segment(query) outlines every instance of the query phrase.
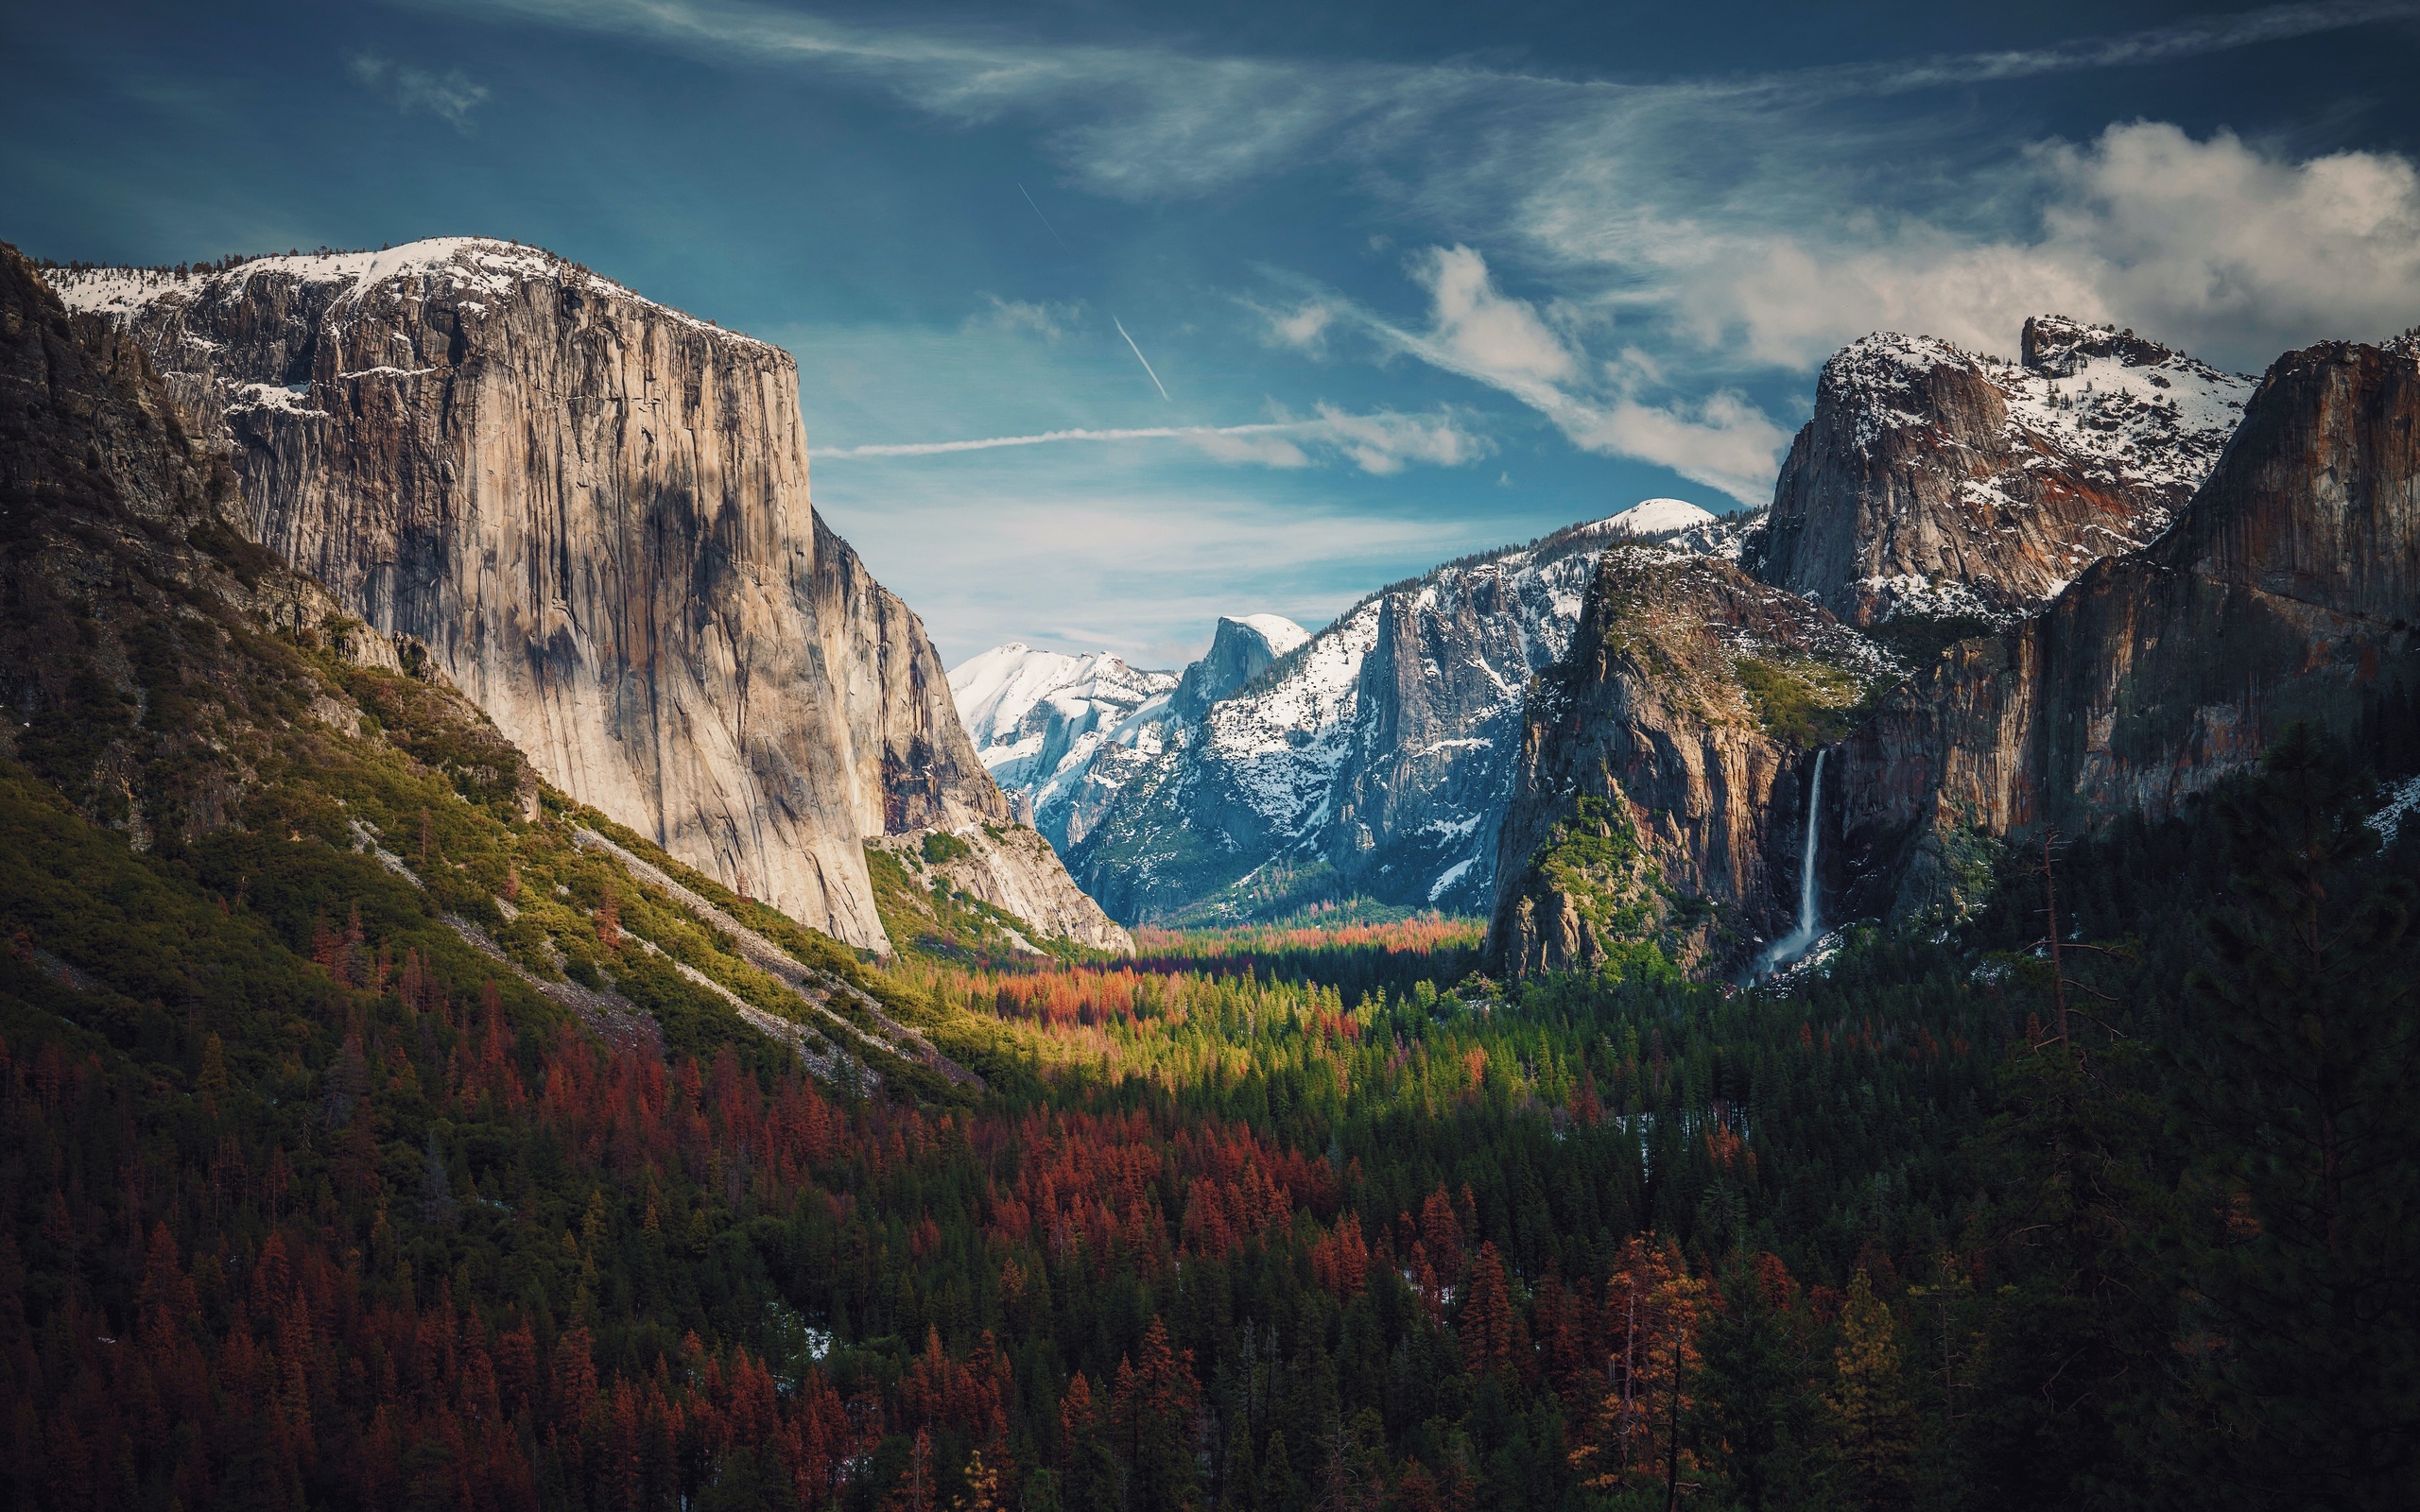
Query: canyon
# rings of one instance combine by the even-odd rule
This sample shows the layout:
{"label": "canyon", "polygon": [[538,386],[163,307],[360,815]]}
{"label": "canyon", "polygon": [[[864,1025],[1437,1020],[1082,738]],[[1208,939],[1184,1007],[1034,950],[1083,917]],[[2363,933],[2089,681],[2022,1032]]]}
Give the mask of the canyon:
{"label": "canyon", "polygon": [[1489,917],[1492,958],[1505,971],[1616,969],[1644,944],[1693,973],[1739,973],[1819,914],[1904,920],[1966,907],[2005,843],[2180,810],[2304,717],[2347,732],[2418,686],[2414,339],[2289,352],[2259,381],[2223,373],[2141,335],[2045,316],[2025,322],[2014,363],[1923,336],[1877,332],[1826,362],[1768,509],[1723,520],[1671,499],[1457,560],[1373,593],[1316,631],[1264,612],[1219,618],[1201,660],[1171,671],[1009,644],[945,672],[919,619],[815,513],[792,356],[663,306],[548,252],[497,241],[457,239],[173,271],[48,270],[83,342],[157,377],[170,423],[251,545],[319,586],[397,658],[462,691],[542,779],[718,881],[860,949],[889,950],[868,849],[900,858],[900,874],[1018,920],[1012,939],[1131,951],[1124,922],[1234,923],[1353,902]]}

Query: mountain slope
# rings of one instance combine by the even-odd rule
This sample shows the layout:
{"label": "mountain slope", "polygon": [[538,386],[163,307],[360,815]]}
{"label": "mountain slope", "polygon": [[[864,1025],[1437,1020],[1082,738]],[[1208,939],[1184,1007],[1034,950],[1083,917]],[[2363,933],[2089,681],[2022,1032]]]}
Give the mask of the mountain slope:
{"label": "mountain slope", "polygon": [[1115,787],[1105,772],[1096,779],[1095,765],[1115,765],[1114,746],[1132,747],[1166,719],[1178,679],[1170,673],[1136,670],[1108,652],[1077,658],[1012,644],[982,653],[949,673],[959,713],[985,766],[1034,826],[1063,851],[1082,839]]}
{"label": "mountain slope", "polygon": [[[56,274],[66,302],[142,345],[199,436],[225,445],[247,504],[246,532],[324,583],[377,629],[419,645],[567,794],[627,819],[682,858],[855,944],[884,946],[861,841],[889,833],[1011,823],[1009,807],[959,729],[941,666],[916,618],[811,511],[794,364],[786,352],[669,310],[537,249],[464,237],[369,253],[265,259],[182,276],[119,270]],[[1081,923],[1082,943],[1116,949],[1123,934],[1097,916]]]}
{"label": "mountain slope", "polygon": [[1879,333],[1849,345],[1826,363],[1818,385],[1815,415],[1793,441],[1767,524],[1743,557],[1752,574],[1868,627],[1905,614],[2009,620],[2038,610],[2094,560],[2140,548],[2158,536],[2216,462],[2252,391],[2251,379],[2227,374],[2130,333],[2045,316],[2025,322],[2020,364],[1967,353],[1940,339]]}
{"label": "mountain slope", "polygon": [[[246,971],[274,982],[302,950],[342,954],[344,973],[373,970],[357,948],[328,944],[350,907],[389,940],[373,967],[382,984],[412,954],[466,991],[493,977],[501,1006],[526,1030],[578,1022],[626,1051],[711,1054],[720,1044],[858,1090],[893,1082],[930,1091],[965,1074],[919,1036],[868,1030],[882,1005],[852,953],[761,905],[723,898],[748,919],[705,918],[670,856],[635,860],[599,833],[612,823],[544,785],[520,752],[426,661],[348,617],[330,593],[233,528],[244,503],[221,455],[187,436],[140,350],[106,329],[78,328],[22,257],[0,245],[0,650],[20,720],[0,722],[0,762],[9,822],[22,844],[2,906],[30,940],[101,985],[191,970],[183,995],[250,1013],[250,987],[206,981],[226,969],[113,958],[110,931],[142,933],[149,905],[82,912],[78,890],[110,898],[101,872],[173,909],[210,912],[261,958]],[[104,856],[97,873],[49,867],[48,850]],[[786,976],[767,975],[768,950],[786,960]],[[259,988],[263,1005],[297,988]]]}
{"label": "mountain slope", "polygon": [[1530,679],[1563,655],[1602,546],[1683,524],[1697,550],[1737,551],[1737,527],[1656,501],[1648,509],[1572,527],[1522,547],[1473,555],[1369,597],[1194,719],[1169,722],[1157,751],[1120,769],[1118,796],[1069,856],[1071,871],[1117,917],[1139,920],[1196,912],[1227,919],[1324,898],[1363,896],[1391,905],[1481,912],[1493,897],[1496,850]]}

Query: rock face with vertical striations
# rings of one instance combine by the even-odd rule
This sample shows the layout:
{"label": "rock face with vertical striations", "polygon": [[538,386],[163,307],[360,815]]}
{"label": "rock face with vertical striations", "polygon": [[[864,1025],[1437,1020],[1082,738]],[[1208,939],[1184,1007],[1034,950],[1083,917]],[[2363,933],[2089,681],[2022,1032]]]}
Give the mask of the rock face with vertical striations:
{"label": "rock face with vertical striations", "polygon": [[1793,441],[1765,529],[1750,541],[1742,560],[1753,574],[1866,627],[1905,614],[2011,621],[2038,610],[2096,559],[2138,549],[2161,534],[2217,460],[2254,386],[2130,333],[2045,316],[2025,322],[2019,364],[1971,354],[1937,338],[1877,333],[1852,344],[1827,361],[1818,385],[1815,415]]}
{"label": "rock face with vertical striations", "polygon": [[[853,944],[884,948],[861,844],[886,833],[1011,822],[1010,808],[959,729],[942,667],[917,619],[812,512],[793,359],[779,350],[667,309],[546,252],[496,241],[451,238],[374,253],[268,258],[182,277],[120,270],[53,275],[69,307],[133,335],[200,436],[225,438],[257,540],[322,582],[377,629],[414,641],[563,790],[651,835],[675,854]],[[1082,943],[1116,949],[1125,936],[1095,909]],[[1011,864],[1056,866],[1019,848],[1002,848]]]}
{"label": "rock face with vertical striations", "polygon": [[1838,734],[1872,688],[1898,672],[1888,656],[1818,605],[1748,578],[1732,561],[1667,549],[1630,547],[1604,552],[1567,656],[1542,675],[1529,704],[1496,858],[1490,955],[1511,974],[1617,967],[1624,952],[1650,943],[1688,970],[1736,969],[1793,921],[1815,749]]}
{"label": "rock face with vertical striations", "polygon": [[1843,747],[1841,818],[1858,881],[1853,907],[1900,916],[1957,904],[1972,890],[1962,861],[1975,835],[2030,835],[2045,825],[2086,829],[2127,811],[2163,816],[2225,776],[2250,767],[2290,722],[2305,718],[2344,737],[2384,700],[2408,701],[2420,678],[2420,336],[2378,346],[2329,343],[2282,356],[2261,382],[2224,456],[2169,532],[2144,552],[2094,565],[2043,615],[2001,635],[1962,644],[1899,694]]}
{"label": "rock face with vertical striations", "polygon": [[[1764,603],[1628,551],[1608,554],[1570,657],[1540,679],[1500,857],[1494,946],[1512,971],[1599,967],[1647,942],[1701,970],[1739,958],[1723,937],[1775,931],[1806,816],[1802,753],[1827,752],[1816,833],[1822,917],[1909,919],[1964,908],[1985,894],[1999,846],[2100,827],[2122,815],[2168,816],[2257,760],[2292,721],[2309,720],[2339,736],[2408,725],[2420,681],[2420,333],[2375,347],[2333,342],[2285,355],[2238,402],[2228,381],[2133,335],[2038,319],[2026,327],[2022,371],[1906,337],[1869,337],[1827,366],[1818,410],[1782,479],[1772,519],[1741,556],[1771,583]],[[1827,650],[1823,604],[1849,619],[1967,612],[1998,624],[1900,668]],[[1825,664],[1861,681],[1855,697],[1808,698],[1775,679],[1773,663],[1808,672],[1804,694],[1821,693]],[[2101,421],[2100,449],[2059,441],[2044,412],[2062,423]],[[1939,576],[1910,582],[1910,543],[1939,551]],[[1959,513],[1986,485],[2012,520]],[[2187,379],[2198,381],[2206,427],[2190,421]],[[2369,751],[2398,770],[2420,751]],[[1714,932],[1692,935],[1696,910],[1709,904]]]}

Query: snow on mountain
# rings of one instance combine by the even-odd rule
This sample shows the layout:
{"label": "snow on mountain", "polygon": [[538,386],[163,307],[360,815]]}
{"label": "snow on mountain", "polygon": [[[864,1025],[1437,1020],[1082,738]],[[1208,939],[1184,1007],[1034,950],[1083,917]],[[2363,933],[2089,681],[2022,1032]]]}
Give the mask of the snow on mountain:
{"label": "snow on mountain", "polygon": [[1310,633],[1294,622],[1274,614],[1254,613],[1235,617],[1237,622],[1258,632],[1267,643],[1273,656],[1283,656],[1310,640]]}
{"label": "snow on mountain", "polygon": [[1651,498],[1621,512],[1601,523],[1605,531],[1639,535],[1646,535],[1683,530],[1714,523],[1719,518],[1709,511],[1685,501],[1672,498]]}
{"label": "snow on mountain", "polygon": [[1935,337],[1879,332],[1848,345],[1824,365],[1813,417],[1795,441],[1778,481],[1774,507],[1742,559],[1755,576],[1806,596],[1863,626],[1907,614],[2012,619],[2037,611],[2096,559],[2140,549],[2160,536],[2214,467],[2256,385],[2126,331],[2045,316],[2025,322],[2019,362],[1967,352]]}
{"label": "snow on mountain", "polygon": [[530,277],[544,277],[594,293],[637,301],[672,322],[717,331],[723,339],[752,345],[765,345],[652,301],[543,249],[486,237],[436,237],[377,250],[274,255],[245,260],[224,268],[205,264],[175,268],[45,269],[43,276],[70,310],[129,318],[162,301],[240,301],[250,282],[258,275],[282,276],[316,290],[340,286],[327,308],[335,316],[371,291],[406,282],[444,288],[449,294],[509,298]]}
{"label": "snow on mountain", "polygon": [[1178,679],[1167,672],[1135,669],[1110,652],[1075,656],[1012,643],[972,657],[948,675],[962,723],[988,770],[1002,789],[1029,804],[1036,826],[1062,850],[1080,839],[1088,822],[1086,799],[1097,756],[1109,744],[1133,745],[1147,736],[1146,727],[1164,715]]}
{"label": "snow on mountain", "polygon": [[1113,914],[1132,920],[1194,912],[1222,918],[1351,893],[1402,905],[1483,911],[1492,896],[1495,853],[1530,679],[1566,651],[1600,552],[1626,537],[1667,537],[1645,549],[1672,554],[1737,554],[1737,528],[1681,501],[1650,501],[1651,507],[1570,527],[1525,546],[1477,554],[1371,595],[1200,715],[1165,726],[1166,747],[1153,757],[1135,756],[1121,774],[1122,790],[1069,856],[1071,868]]}

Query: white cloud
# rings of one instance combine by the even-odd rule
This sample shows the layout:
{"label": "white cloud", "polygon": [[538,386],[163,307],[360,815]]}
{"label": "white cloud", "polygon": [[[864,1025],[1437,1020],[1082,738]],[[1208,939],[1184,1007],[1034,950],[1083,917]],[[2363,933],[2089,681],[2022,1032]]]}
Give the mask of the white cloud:
{"label": "white cloud", "polygon": [[2420,175],[2408,158],[2347,151],[2297,163],[2253,147],[2225,131],[2198,143],[2171,125],[2142,123],[2111,129],[2088,147],[2055,146],[2041,156],[2065,195],[2046,215],[2046,258],[2088,272],[2110,306],[2139,327],[2208,343],[2221,332],[2257,332],[2275,347],[2323,335],[2370,340],[2420,318]]}
{"label": "white cloud", "polygon": [[[1134,200],[1182,199],[1321,164],[1357,170],[1366,192],[1441,246],[1419,269],[1437,305],[1431,329],[1402,349],[1513,393],[1586,445],[1668,450],[1669,435],[1696,436],[1728,460],[1696,463],[1737,492],[1765,432],[1722,395],[1754,372],[1803,371],[1843,342],[1875,328],[1913,329],[2006,353],[2025,315],[2051,311],[2128,324],[2231,366],[2258,367],[2290,344],[2398,330],[2420,312],[2413,163],[2389,152],[2307,158],[2221,133],[2198,141],[2159,123],[2118,124],[2083,145],[1994,140],[1987,118],[1951,91],[2052,74],[2135,67],[2420,15],[2420,0],[2289,4],[2040,45],[1649,85],[1553,76],[1467,64],[1394,64],[1198,55],[1161,45],[1030,44],[983,33],[842,24],[741,0],[480,0],[478,9],[633,37],[706,55],[835,72],[959,125],[1010,121],[1030,127],[1080,188]],[[1579,373],[1585,335],[1563,311],[1617,311],[1625,342],[1690,390],[1663,403],[1616,396],[1610,381]],[[1322,354],[1343,315],[1323,302],[1266,315],[1270,343]],[[1519,268],[1534,298],[1507,297],[1483,275],[1486,262]]]}
{"label": "white cloud", "polygon": [[[1845,340],[1876,328],[1910,328],[2005,352],[2024,316],[2048,310],[2118,320],[2236,364],[2259,365],[2284,345],[2399,329],[2420,306],[2410,160],[2388,154],[2338,154],[2300,163],[2221,133],[2198,143],[2169,126],[2118,125],[2086,146],[1985,141],[1967,109],[1927,110],[1923,94],[2059,73],[2131,68],[2420,15],[2420,0],[2317,0],[2037,45],[1651,85],[1579,79],[1465,64],[1392,64],[1195,55],[1161,45],[1028,44],[981,33],[846,24],[736,0],[417,0],[433,8],[505,13],[743,60],[837,71],[959,124],[1024,120],[1091,191],[1141,200],[1183,198],[1322,163],[1364,168],[1367,186],[1450,244],[1427,270],[1441,295],[1485,291],[1454,254],[1485,235],[1557,294],[1621,305],[1638,338],[1676,343],[1719,387],[1725,369],[1806,368]],[[1436,334],[1468,368],[1508,378],[1563,384],[1555,325],[1531,305],[1473,305]],[[1272,322],[1270,340],[1316,351],[1331,314],[1305,305]],[[464,78],[457,94],[422,87],[425,107],[459,120],[483,92]]]}
{"label": "white cloud", "polygon": [[1310,467],[1312,458],[1294,441],[1277,434],[1239,434],[1219,430],[1204,430],[1186,434],[1182,438],[1199,452],[1216,461],[1258,465],[1287,469]]}
{"label": "white cloud", "polygon": [[1429,290],[1433,303],[1433,329],[1429,339],[1453,356],[1464,369],[1500,383],[1551,383],[1568,378],[1577,365],[1572,353],[1538,317],[1530,303],[1502,294],[1494,284],[1482,255],[1466,247],[1432,249],[1414,260],[1414,276]]}
{"label": "white cloud", "polygon": [[1081,316],[1081,304],[1005,300],[987,292],[985,308],[968,317],[960,329],[965,334],[991,333],[1009,335],[1032,334],[1053,342],[1064,336]]}
{"label": "white cloud", "polygon": [[1480,253],[1460,247],[1435,249],[1412,262],[1414,273],[1431,292],[1430,330],[1410,332],[1335,295],[1323,296],[1329,308],[1377,339],[1382,346],[1494,387],[1547,417],[1573,444],[1585,451],[1653,462],[1752,505],[1766,502],[1789,432],[1734,391],[1720,390],[1702,399],[1652,404],[1636,397],[1653,365],[1632,360],[1597,365],[1547,327],[1530,304],[1500,291]]}
{"label": "white cloud", "polygon": [[1410,416],[1390,413],[1356,416],[1322,404],[1317,408],[1327,438],[1366,472],[1392,475],[1412,462],[1451,467],[1473,461],[1494,450],[1486,438],[1464,430],[1448,415]]}
{"label": "white cloud", "polygon": [[489,96],[487,88],[473,81],[458,67],[439,74],[362,53],[348,59],[348,71],[355,80],[390,101],[402,114],[422,111],[439,116],[461,131],[469,131],[471,112]]}
{"label": "white cloud", "polygon": [[1326,351],[1326,335],[1337,318],[1337,312],[1322,300],[1306,300],[1289,309],[1270,309],[1245,301],[1246,307],[1254,311],[1266,323],[1261,338],[1268,344],[1321,356]]}
{"label": "white cloud", "polygon": [[[1340,610],[1371,583],[1423,569],[1501,532],[1487,522],[1410,519],[1339,513],[1206,490],[1184,495],[1002,491],[971,511],[956,481],[885,477],[877,500],[857,501],[852,490],[819,490],[817,507],[862,554],[879,580],[919,606],[946,663],[1012,639],[1074,650],[1109,649],[1140,665],[1175,666],[1202,651],[1218,615],[1266,610],[1314,627]],[[1267,597],[1239,605],[1235,595],[1240,583],[1255,584]]]}
{"label": "white cloud", "polygon": [[1619,398],[1599,412],[1596,423],[1580,426],[1571,438],[1584,449],[1622,455],[1665,466],[1685,477],[1718,489],[1745,504],[1756,506],[1770,501],[1779,460],[1793,434],[1736,393],[1722,390],[1702,401],[1660,406]]}
{"label": "white cloud", "polygon": [[1664,266],[1663,308],[1675,333],[1702,352],[1786,368],[1808,367],[1847,340],[1878,328],[1925,333],[1981,351],[2013,353],[2025,317],[2051,312],[2129,325],[2213,360],[2257,369],[2282,350],[2330,337],[2375,339],[2420,317],[2420,174],[2407,158],[2357,151],[2298,161],[2221,131],[2200,141],[2164,122],[2112,125],[2091,143],[2038,145],[2008,167],[1999,191],[2036,202],[2037,217],[2018,233],[1990,239],[1958,234],[1913,216],[1884,228],[1869,216],[1813,231],[1703,236]]}

